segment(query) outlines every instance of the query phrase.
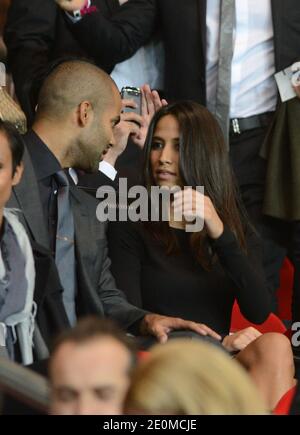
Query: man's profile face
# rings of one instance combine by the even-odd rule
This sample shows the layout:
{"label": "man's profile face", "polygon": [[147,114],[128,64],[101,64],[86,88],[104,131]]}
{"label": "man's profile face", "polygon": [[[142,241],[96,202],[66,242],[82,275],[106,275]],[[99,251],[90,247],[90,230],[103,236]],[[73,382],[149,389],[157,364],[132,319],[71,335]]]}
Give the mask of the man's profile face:
{"label": "man's profile face", "polygon": [[130,356],[129,351],[118,341],[110,337],[98,337],[83,343],[67,342],[62,344],[56,351],[51,364],[50,373],[52,391],[50,413],[58,415],[114,415],[121,414],[123,401],[129,385],[129,378]]}
{"label": "man's profile face", "polygon": [[110,102],[104,110],[100,113],[94,112],[94,119],[92,124],[86,133],[81,145],[84,147],[84,153],[86,158],[85,167],[82,167],[83,162],[81,160],[81,167],[79,168],[89,172],[93,172],[97,170],[103,151],[113,144],[114,144],[114,140],[113,129],[120,119],[121,109],[121,99],[117,89],[118,88],[112,87],[112,93]]}

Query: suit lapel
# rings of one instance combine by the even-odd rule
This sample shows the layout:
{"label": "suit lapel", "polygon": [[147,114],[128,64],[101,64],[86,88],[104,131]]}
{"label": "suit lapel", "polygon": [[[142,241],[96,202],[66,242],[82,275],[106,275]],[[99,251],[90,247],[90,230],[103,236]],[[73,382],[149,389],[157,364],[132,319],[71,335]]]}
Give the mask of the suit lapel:
{"label": "suit lapel", "polygon": [[27,228],[34,240],[48,249],[50,245],[49,238],[45,224],[45,220],[41,202],[39,194],[39,190],[33,167],[27,150],[25,147],[24,160],[24,166],[25,168],[21,182],[13,189],[17,203],[23,214]]}

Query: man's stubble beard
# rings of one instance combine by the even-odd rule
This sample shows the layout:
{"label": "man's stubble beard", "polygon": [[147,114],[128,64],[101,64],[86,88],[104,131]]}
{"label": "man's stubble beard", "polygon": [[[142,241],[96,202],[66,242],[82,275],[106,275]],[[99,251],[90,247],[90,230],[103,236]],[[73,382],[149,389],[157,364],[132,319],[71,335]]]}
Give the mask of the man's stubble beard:
{"label": "man's stubble beard", "polygon": [[97,172],[101,158],[102,152],[107,146],[103,146],[104,140],[103,142],[104,137],[99,139],[91,142],[87,145],[87,143],[82,141],[78,141],[76,147],[74,147],[73,151],[74,162],[72,168],[82,170],[85,172],[90,173]]}

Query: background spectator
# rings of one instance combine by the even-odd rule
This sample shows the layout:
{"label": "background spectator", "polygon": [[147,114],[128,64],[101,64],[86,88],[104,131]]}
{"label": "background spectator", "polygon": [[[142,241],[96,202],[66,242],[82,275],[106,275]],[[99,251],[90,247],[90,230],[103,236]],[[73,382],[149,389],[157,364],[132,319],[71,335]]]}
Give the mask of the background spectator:
{"label": "background spectator", "polygon": [[59,338],[54,346],[49,363],[49,371],[51,390],[51,400],[50,413],[58,415],[100,415],[121,414],[123,401],[128,388],[131,376],[135,363],[135,349],[131,340],[113,324],[106,320],[101,320],[95,317],[81,320],[74,329],[68,331]]}
{"label": "background spectator", "polygon": [[165,415],[248,415],[266,414],[266,406],[261,399],[258,392],[245,372],[237,364],[221,351],[210,345],[202,342],[181,340],[177,339],[164,345],[152,348],[150,355],[138,367],[134,373],[131,384],[125,400],[125,413],[134,414]]}
{"label": "background spectator", "polygon": [[[117,63],[129,58],[139,47],[135,45],[130,52],[119,53],[115,56],[111,41],[104,44],[93,44],[93,39],[89,38],[88,49],[74,33],[72,29],[73,23],[63,10],[52,0],[14,0],[11,4],[6,25],[5,40],[8,51],[8,64],[12,73],[16,89],[16,94],[27,117],[28,124],[32,125],[39,90],[45,73],[50,63],[57,59],[68,55],[89,58],[109,74]],[[119,0],[95,0],[94,4],[98,9],[102,25],[107,27],[112,17],[119,6]],[[144,37],[144,28],[138,32],[140,44],[142,45],[149,41],[149,37]],[[138,13],[133,12],[137,20],[141,20]]]}

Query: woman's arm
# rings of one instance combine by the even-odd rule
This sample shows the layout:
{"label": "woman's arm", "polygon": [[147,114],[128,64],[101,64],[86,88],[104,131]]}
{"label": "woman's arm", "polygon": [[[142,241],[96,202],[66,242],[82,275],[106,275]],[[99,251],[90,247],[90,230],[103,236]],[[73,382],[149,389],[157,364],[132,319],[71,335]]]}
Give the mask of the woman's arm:
{"label": "woman's arm", "polygon": [[247,237],[247,253],[243,252],[234,234],[226,227],[223,233],[217,240],[212,240],[211,244],[222,266],[233,283],[233,290],[241,311],[244,316],[251,322],[259,324],[264,322],[270,313],[271,309],[271,300],[263,270],[262,263],[262,248],[259,237],[253,231],[249,230]]}

